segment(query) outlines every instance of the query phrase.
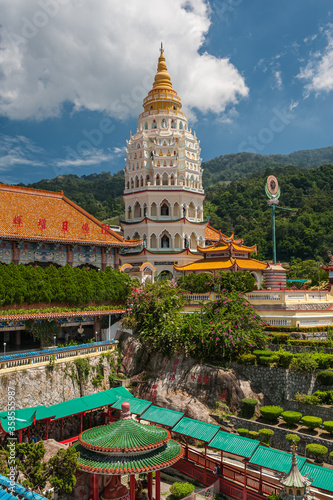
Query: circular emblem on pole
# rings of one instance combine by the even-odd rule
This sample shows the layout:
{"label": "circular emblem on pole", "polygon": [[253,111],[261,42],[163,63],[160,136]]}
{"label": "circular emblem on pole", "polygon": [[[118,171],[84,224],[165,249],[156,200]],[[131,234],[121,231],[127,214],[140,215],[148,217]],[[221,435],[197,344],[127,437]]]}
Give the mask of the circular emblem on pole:
{"label": "circular emblem on pole", "polygon": [[277,180],[275,176],[272,175],[267,178],[267,188],[270,194],[274,196],[275,195],[276,195],[279,189],[278,181]]}

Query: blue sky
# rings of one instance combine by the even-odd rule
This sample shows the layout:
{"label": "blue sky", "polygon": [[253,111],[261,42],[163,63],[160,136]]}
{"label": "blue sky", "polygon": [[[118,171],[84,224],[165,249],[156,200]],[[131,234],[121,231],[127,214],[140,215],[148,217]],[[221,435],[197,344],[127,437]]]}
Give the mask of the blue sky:
{"label": "blue sky", "polygon": [[332,146],[333,72],[333,6],[331,0],[221,0],[212,1],[198,0],[147,0],[143,1],[89,0],[2,0],[0,11],[0,181],[8,183],[31,182],[70,173],[81,175],[104,171],[118,172],[124,165],[125,147],[130,131],[135,132],[143,98],[151,88],[159,54],[160,40],[164,42],[166,60],[173,84],[181,98],[191,126],[200,138],[203,161],[220,155],[245,151],[286,154],[298,150]]}

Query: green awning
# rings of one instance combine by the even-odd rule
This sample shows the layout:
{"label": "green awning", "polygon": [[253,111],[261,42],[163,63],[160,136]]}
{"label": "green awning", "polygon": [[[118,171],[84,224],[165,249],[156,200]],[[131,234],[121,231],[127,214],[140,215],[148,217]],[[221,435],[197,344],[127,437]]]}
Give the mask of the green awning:
{"label": "green awning", "polygon": [[215,435],[219,430],[219,426],[200,421],[186,417],[183,417],[180,421],[176,426],[172,428],[172,432],[176,432],[180,434],[200,440],[205,442],[209,442]]}
{"label": "green awning", "polygon": [[308,474],[309,479],[313,479],[312,486],[318,488],[333,492],[333,469],[330,469],[310,463],[304,463],[304,464],[300,471],[302,475]]}
{"label": "green awning", "polygon": [[4,411],[0,413],[0,422],[4,430],[8,433],[8,428],[9,422],[14,421],[9,418],[14,416],[15,428],[17,430],[23,429],[33,424],[34,420],[41,420],[54,417],[54,412],[49,408],[42,405],[36,407],[19,409],[15,410],[15,415],[11,415],[11,412]]}
{"label": "green awning", "polygon": [[52,405],[52,411],[55,416],[53,420],[57,420],[58,419],[67,417],[78,414],[83,413],[89,409],[87,405],[84,403],[83,398],[74,398],[76,399],[69,400],[58,404]]}
{"label": "green awning", "polygon": [[119,387],[108,390],[103,391],[82,397],[82,399],[87,407],[87,410],[91,410],[105,406],[111,405],[117,401],[120,397],[135,398],[128,390],[123,387]]}
{"label": "green awning", "polygon": [[114,404],[113,403],[112,408],[116,409],[121,410],[121,407],[122,403],[126,402],[130,403],[130,412],[137,415],[141,416],[144,411],[152,404],[152,402],[137,398],[136,398],[131,395],[130,397],[122,397],[118,398]]}
{"label": "green awning", "polygon": [[[290,471],[292,463],[292,454],[288,453],[278,450],[262,446],[258,446],[249,461],[250,464],[261,466],[268,469],[275,470],[279,472],[284,472],[288,473]],[[297,456],[297,464],[300,471],[307,458]]]}
{"label": "green awning", "polygon": [[219,431],[209,443],[208,445],[209,447],[247,458],[251,457],[251,456],[260,444],[260,441],[255,440],[222,431]]}
{"label": "green awning", "polygon": [[145,411],[141,418],[150,422],[172,427],[184,416],[184,413],[163,408],[152,405]]}

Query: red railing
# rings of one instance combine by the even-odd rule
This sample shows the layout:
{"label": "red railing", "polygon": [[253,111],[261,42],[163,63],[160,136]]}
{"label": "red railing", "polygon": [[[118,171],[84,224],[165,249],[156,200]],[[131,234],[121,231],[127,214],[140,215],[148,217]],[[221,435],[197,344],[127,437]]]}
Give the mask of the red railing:
{"label": "red railing", "polygon": [[69,446],[69,447],[73,444],[78,440],[78,436],[76,436],[72,438],[65,440],[59,442],[62,444],[68,444]]}

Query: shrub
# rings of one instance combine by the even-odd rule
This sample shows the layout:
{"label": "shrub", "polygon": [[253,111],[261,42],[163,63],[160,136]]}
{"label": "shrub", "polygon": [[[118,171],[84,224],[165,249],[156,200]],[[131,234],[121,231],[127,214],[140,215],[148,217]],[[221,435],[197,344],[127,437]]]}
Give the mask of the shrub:
{"label": "shrub", "polygon": [[271,356],[260,356],[259,359],[259,363],[264,366],[270,366],[275,363],[278,363],[279,359],[279,356],[277,355],[273,355]]}
{"label": "shrub", "polygon": [[312,395],[302,394],[298,392],[297,393],[295,397],[296,401],[298,401],[305,404],[311,404],[315,405],[320,404],[319,398],[314,394]]}
{"label": "shrub", "polygon": [[250,438],[255,440],[259,438],[259,432],[253,431],[249,431],[248,436]]}
{"label": "shrub", "polygon": [[266,444],[268,444],[271,437],[273,437],[274,433],[274,430],[264,428],[259,431],[259,437],[260,441]]}
{"label": "shrub", "polygon": [[174,482],[170,488],[170,492],[175,499],[181,499],[189,495],[194,491],[195,487],[195,486],[189,483],[184,483]]}
{"label": "shrub", "polygon": [[319,373],[318,373],[317,377],[317,381],[319,382],[323,385],[330,386],[328,385],[333,385],[333,371],[326,370]]}
{"label": "shrub", "polygon": [[256,399],[248,398],[244,398],[242,401],[242,413],[245,418],[252,418],[254,414],[256,405],[258,404],[258,400]]}
{"label": "shrub", "polygon": [[311,395],[319,400],[319,404],[326,404],[328,405],[333,404],[333,391],[331,390],[327,391],[317,391]]}
{"label": "shrub", "polygon": [[282,351],[278,351],[277,353],[279,357],[279,365],[282,367],[287,368],[289,367],[294,356],[291,352],[280,350]]}
{"label": "shrub", "polygon": [[267,500],[281,500],[281,498],[279,494],[271,493],[267,498]]}
{"label": "shrub", "polygon": [[321,445],[315,444],[311,443],[313,444],[310,444],[306,445],[306,449],[308,453],[316,457],[320,457],[326,455],[328,451],[327,447]]}
{"label": "shrub", "polygon": [[261,356],[270,356],[274,354],[274,351],[268,350],[254,350],[253,353],[255,355],[259,358]]}
{"label": "shrub", "polygon": [[286,411],[282,413],[282,417],[285,422],[290,425],[297,424],[302,417],[302,414],[298,412],[288,411]]}
{"label": "shrub", "polygon": [[290,338],[290,334],[276,333],[270,333],[270,334],[267,340],[273,344],[286,344]]}
{"label": "shrub", "polygon": [[324,427],[326,431],[333,435],[333,421],[327,421],[323,422]]}
{"label": "shrub", "polygon": [[256,356],[253,354],[241,354],[238,359],[238,363],[246,365],[255,365],[256,363]]}
{"label": "shrub", "polygon": [[298,435],[292,434],[287,434],[286,437],[287,441],[291,443],[295,442],[293,443],[297,444],[300,440],[300,437]]}
{"label": "shrub", "polygon": [[308,416],[306,416],[302,418],[302,420],[303,424],[310,429],[314,430],[315,429],[321,426],[322,423],[322,419],[318,417]]}
{"label": "shrub", "polygon": [[332,460],[333,460],[333,451],[329,453],[331,454],[329,455]]}
{"label": "shrub", "polygon": [[237,431],[240,436],[247,437],[249,433],[249,430],[248,429],[240,428],[238,429],[237,430]]}
{"label": "shrub", "polygon": [[279,406],[262,406],[260,409],[261,414],[264,419],[271,421],[276,421],[283,411],[283,408]]}
{"label": "shrub", "polygon": [[291,361],[290,365],[290,369],[300,371],[305,371],[312,372],[316,370],[318,366],[317,363],[310,354],[301,354],[299,355],[294,355],[293,359]]}

